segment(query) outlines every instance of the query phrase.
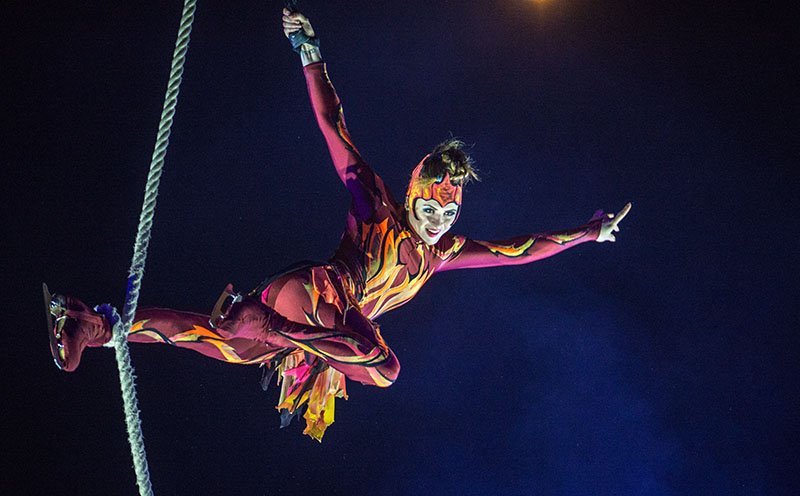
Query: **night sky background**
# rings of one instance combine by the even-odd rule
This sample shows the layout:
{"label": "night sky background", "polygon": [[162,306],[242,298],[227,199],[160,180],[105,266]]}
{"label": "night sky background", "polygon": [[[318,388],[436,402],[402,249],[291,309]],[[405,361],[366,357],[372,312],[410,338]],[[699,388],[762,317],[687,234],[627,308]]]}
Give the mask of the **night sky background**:
{"label": "night sky background", "polygon": [[[483,180],[466,188],[463,213],[453,231],[483,240],[580,225],[598,208],[614,211],[634,202],[615,244],[586,244],[533,265],[447,273],[435,277],[412,302],[378,320],[403,367],[398,382],[387,390],[348,383],[350,400],[337,402],[336,419],[321,445],[301,434],[302,422],[279,430],[276,388],[262,393],[256,367],[234,366],[166,346],[133,345],[131,349],[155,494],[600,495],[800,495],[798,232],[798,114],[796,17],[755,2],[524,1],[310,1],[300,2],[322,40],[322,50],[360,152],[399,197],[418,158],[452,133],[470,143]],[[108,301],[120,306],[182,4],[178,2],[11,2],[4,7],[2,38],[3,313],[1,493],[6,494],[136,494],[113,352],[89,349],[75,374],[60,373],[51,363],[40,292],[41,281],[93,304]],[[140,304],[208,312],[228,281],[247,291],[267,275],[300,259],[327,259],[339,242],[348,203],[310,110],[298,57],[290,50],[280,28],[280,1],[199,2],[161,191]]]}

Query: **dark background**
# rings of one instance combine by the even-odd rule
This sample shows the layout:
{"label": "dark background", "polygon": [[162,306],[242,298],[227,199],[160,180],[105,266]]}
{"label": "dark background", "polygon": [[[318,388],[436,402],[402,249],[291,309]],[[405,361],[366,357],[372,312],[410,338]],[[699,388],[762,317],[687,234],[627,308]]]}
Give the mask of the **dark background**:
{"label": "dark background", "polygon": [[[143,425],[155,494],[521,494],[798,495],[798,347],[797,98],[795,17],[754,2],[523,1],[308,1],[300,5],[313,21],[357,146],[399,197],[410,171],[425,152],[452,133],[470,142],[484,181],[468,187],[456,231],[481,239],[576,226],[598,209],[615,210],[634,202],[615,243],[585,245],[534,265],[450,273],[435,277],[412,303],[380,319],[384,335],[404,366],[397,384],[386,390],[351,384],[321,445],[301,434],[302,423],[279,430],[275,390],[260,391],[258,368],[233,366],[164,346],[132,346]],[[2,28],[3,305],[2,494],[136,494],[113,352],[89,349],[77,374],[62,374],[51,364],[40,294],[40,281],[90,302],[122,304],[128,266],[181,8],[179,2],[9,2]],[[266,275],[300,259],[326,259],[338,243],[348,203],[311,114],[297,57],[288,47],[279,26],[280,1],[203,2],[199,5],[158,205],[140,306],[158,305],[207,312],[227,281],[248,290]]]}

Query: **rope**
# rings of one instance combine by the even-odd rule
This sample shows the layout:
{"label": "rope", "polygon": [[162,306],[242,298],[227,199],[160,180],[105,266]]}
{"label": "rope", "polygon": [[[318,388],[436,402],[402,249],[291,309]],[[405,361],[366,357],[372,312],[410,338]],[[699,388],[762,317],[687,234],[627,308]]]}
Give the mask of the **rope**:
{"label": "rope", "polygon": [[175,110],[195,9],[195,0],[185,0],[184,6],[173,57],[169,79],[155,146],[151,161],[129,275],[126,299],[121,320],[114,328],[113,340],[121,385],[128,436],[140,495],[153,496],[149,474],[134,383],[135,377],[130,358],[127,337],[132,325],[137,306],[151,232],[159,184]]}

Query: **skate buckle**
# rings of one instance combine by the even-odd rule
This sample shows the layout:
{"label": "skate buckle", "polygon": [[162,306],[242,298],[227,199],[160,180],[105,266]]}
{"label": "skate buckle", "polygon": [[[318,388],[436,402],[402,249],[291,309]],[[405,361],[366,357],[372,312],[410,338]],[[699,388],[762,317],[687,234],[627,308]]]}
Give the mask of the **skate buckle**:
{"label": "skate buckle", "polygon": [[216,302],[209,320],[209,324],[214,328],[218,327],[222,320],[226,318],[228,312],[233,305],[243,300],[243,296],[241,294],[233,292],[232,285],[229,284],[222,293]]}

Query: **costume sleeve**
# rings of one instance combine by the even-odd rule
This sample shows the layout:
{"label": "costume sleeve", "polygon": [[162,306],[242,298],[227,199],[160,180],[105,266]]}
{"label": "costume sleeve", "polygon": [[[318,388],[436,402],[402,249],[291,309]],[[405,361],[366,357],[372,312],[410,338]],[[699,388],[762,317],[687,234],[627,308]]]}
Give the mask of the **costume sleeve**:
{"label": "costume sleeve", "polygon": [[318,124],[327,144],[336,172],[351,194],[355,213],[361,219],[369,218],[376,207],[376,201],[380,200],[385,187],[382,182],[362,158],[352,141],[347,129],[340,100],[329,78],[325,64],[321,62],[308,65],[304,69],[308,89],[312,105]]}
{"label": "costume sleeve", "polygon": [[444,263],[438,267],[437,271],[525,264],[549,257],[567,249],[589,241],[595,241],[599,234],[602,220],[595,216],[589,223],[573,229],[521,236],[505,240],[493,241],[481,241],[473,240],[460,236],[453,236],[454,243],[451,254],[445,258]]}

